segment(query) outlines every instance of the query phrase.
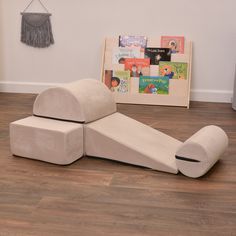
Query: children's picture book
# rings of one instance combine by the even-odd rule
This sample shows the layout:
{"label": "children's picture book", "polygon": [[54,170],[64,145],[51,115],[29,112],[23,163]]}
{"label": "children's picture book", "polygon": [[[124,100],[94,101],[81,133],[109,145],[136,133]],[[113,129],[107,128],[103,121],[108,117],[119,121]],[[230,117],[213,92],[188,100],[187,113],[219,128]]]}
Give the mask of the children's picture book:
{"label": "children's picture book", "polygon": [[140,47],[142,52],[143,50],[144,52],[144,49],[147,45],[147,37],[143,36],[134,36],[122,35],[124,36],[119,36],[119,47]]}
{"label": "children's picture book", "polygon": [[170,79],[187,79],[187,73],[188,65],[187,63],[179,62],[160,62],[159,65],[159,75],[162,76],[166,76]]}
{"label": "children's picture book", "polygon": [[140,49],[140,47],[134,48],[124,48],[118,47],[120,48],[114,48],[112,52],[112,64],[124,64],[125,58],[140,58],[141,54]]}
{"label": "children's picture book", "polygon": [[171,49],[171,53],[178,53],[183,54],[184,52],[184,37],[182,36],[161,36],[161,47],[166,48],[167,48]]}
{"label": "children's picture book", "polygon": [[162,61],[170,61],[171,59],[171,50],[168,48],[145,48],[145,56],[146,58],[150,58],[150,64],[153,65],[159,65],[159,62]]}
{"label": "children's picture book", "polygon": [[141,76],[139,80],[139,93],[152,94],[169,94],[169,79],[168,77],[154,76]]}
{"label": "children's picture book", "polygon": [[105,70],[104,77],[104,82],[106,86],[110,89],[111,89],[111,80],[113,73],[113,71],[111,70]]}
{"label": "children's picture book", "polygon": [[120,71],[116,70],[111,74],[113,74],[111,78],[111,85],[110,89],[112,92],[127,93],[130,91],[130,75],[129,71]]}
{"label": "children's picture book", "polygon": [[140,58],[136,58],[132,59],[133,58],[129,58],[125,59],[125,70],[129,71],[130,75],[130,77],[134,77],[147,76],[150,74],[150,58],[143,58],[145,59]]}

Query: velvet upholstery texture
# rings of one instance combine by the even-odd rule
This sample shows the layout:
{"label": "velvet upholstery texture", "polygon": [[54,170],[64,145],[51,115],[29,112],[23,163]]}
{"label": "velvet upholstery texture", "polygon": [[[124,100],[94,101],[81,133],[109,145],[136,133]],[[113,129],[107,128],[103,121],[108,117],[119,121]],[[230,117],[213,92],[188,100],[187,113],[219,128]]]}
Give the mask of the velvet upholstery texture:
{"label": "velvet upholstery texture", "polygon": [[34,116],[10,123],[10,140],[12,153],[16,155],[62,165],[69,164],[85,155],[104,158],[146,167],[156,170],[177,174],[180,171],[187,176],[195,178],[202,176],[216,163],[227,147],[228,143],[228,137],[222,129],[216,126],[208,126],[203,128],[183,143],[163,133],[126,116],[116,112],[116,105],[111,92],[104,84],[99,81],[92,79],[84,79],[69,84],[54,88],[48,89],[41,93],[36,99],[33,109]]}
{"label": "velvet upholstery texture", "polygon": [[67,84],[60,87],[51,88],[46,90],[37,96],[33,109],[33,114],[38,116],[70,121],[81,122],[88,123],[96,120],[116,112],[116,104],[110,91],[107,86],[100,82],[94,79],[85,79]]}
{"label": "velvet upholstery texture", "polygon": [[179,141],[161,132],[128,117],[117,112],[104,118],[88,124],[85,124],[85,153],[90,156],[100,157],[141,166],[148,167],[152,169],[173,173],[177,173],[178,172],[175,159],[175,154],[182,142]]}
{"label": "velvet upholstery texture", "polygon": [[48,119],[37,117],[32,116],[30,117],[13,122],[10,125],[10,139],[11,151],[15,155],[48,162],[56,164],[64,165],[69,164],[82,157],[84,152],[83,147],[83,126],[84,125],[70,122],[66,122],[50,119]]}
{"label": "velvet upholstery texture", "polygon": [[177,166],[180,172],[189,177],[195,178],[199,177],[203,175],[218,161],[220,157],[225,151],[228,145],[228,138],[226,134],[220,127],[211,125],[212,126],[207,126],[201,129],[192,136],[182,144],[176,152],[176,156]]}

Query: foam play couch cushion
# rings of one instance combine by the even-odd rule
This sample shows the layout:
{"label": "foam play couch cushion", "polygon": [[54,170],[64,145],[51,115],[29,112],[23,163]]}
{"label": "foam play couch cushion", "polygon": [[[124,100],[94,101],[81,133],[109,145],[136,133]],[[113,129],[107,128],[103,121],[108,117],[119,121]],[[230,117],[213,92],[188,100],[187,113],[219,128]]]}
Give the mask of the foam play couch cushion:
{"label": "foam play couch cushion", "polygon": [[176,152],[176,156],[177,166],[181,173],[189,177],[195,178],[199,177],[203,175],[218,161],[220,157],[225,151],[228,145],[228,138],[226,134],[220,127],[211,125],[205,127],[201,129],[183,143]]}
{"label": "foam play couch cushion", "polygon": [[91,122],[116,112],[116,104],[109,89],[102,83],[94,79],[85,79],[67,84],[60,87],[51,88],[46,90],[37,96],[33,109],[33,114],[38,116],[71,121],[80,122]]}
{"label": "foam play couch cushion", "polygon": [[71,163],[83,156],[84,151],[83,148],[83,125],[78,123],[66,122],[56,120],[37,117],[32,116],[30,117],[13,122],[10,125],[10,138],[11,152],[15,155],[44,161],[56,164],[66,165]]}
{"label": "foam play couch cushion", "polygon": [[175,159],[175,154],[182,142],[179,141],[163,133],[137,121],[117,112],[111,115],[91,123],[85,125],[85,153],[90,156],[100,157],[150,168],[157,170],[173,173],[177,173],[178,172]]}
{"label": "foam play couch cushion", "polygon": [[148,126],[126,116],[116,112],[116,105],[111,92],[104,84],[99,81],[92,79],[84,79],[59,87],[48,89],[40,94],[35,101],[33,110],[34,116],[24,119],[16,121],[10,124],[10,140],[12,153],[16,155],[58,164],[69,164],[78,159],[84,155],[99,157],[150,168],[157,170],[176,174],[179,170],[188,177],[198,177],[203,175],[214,165],[226,148],[228,144],[228,138],[224,131],[218,127],[214,126],[209,126],[202,129],[192,136],[184,143]]}

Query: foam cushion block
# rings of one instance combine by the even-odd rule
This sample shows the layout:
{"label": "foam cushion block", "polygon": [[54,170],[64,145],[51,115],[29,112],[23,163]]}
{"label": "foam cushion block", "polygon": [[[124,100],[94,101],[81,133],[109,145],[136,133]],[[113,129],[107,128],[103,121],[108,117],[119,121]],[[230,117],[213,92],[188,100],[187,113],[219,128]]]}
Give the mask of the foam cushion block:
{"label": "foam cushion block", "polygon": [[201,129],[182,144],[176,153],[176,159],[178,168],[180,172],[189,177],[196,178],[201,176],[205,174],[217,161],[224,152],[228,145],[228,138],[225,132],[219,127],[211,125],[213,126],[207,126]]}
{"label": "foam cushion block", "polygon": [[34,115],[44,117],[48,117],[57,119],[88,123],[89,122],[96,120],[116,112],[116,104],[109,89],[104,84],[99,81],[92,79],[85,79],[64,85],[60,87],[50,88],[38,95],[34,104],[33,111]]}
{"label": "foam cushion block", "polygon": [[83,126],[80,124],[70,122],[66,122],[32,116],[30,117],[13,122],[10,125],[10,138],[11,150],[14,155],[20,156],[44,161],[56,164],[60,164],[64,165],[69,164],[73,162],[83,156]]}
{"label": "foam cushion block", "polygon": [[177,173],[178,172],[175,159],[175,154],[178,148],[183,143],[167,135],[152,128],[126,116],[119,113],[115,113],[111,115],[91,123],[85,125],[85,149],[88,156],[100,157],[127,163],[151,168],[157,170],[173,173]]}

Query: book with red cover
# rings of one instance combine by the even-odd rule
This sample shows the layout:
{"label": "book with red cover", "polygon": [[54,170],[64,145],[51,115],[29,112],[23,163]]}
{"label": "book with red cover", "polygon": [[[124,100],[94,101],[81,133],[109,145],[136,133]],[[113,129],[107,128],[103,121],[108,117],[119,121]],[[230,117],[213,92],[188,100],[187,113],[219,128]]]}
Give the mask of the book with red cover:
{"label": "book with red cover", "polygon": [[129,58],[125,59],[125,70],[129,70],[130,72],[130,77],[134,77],[147,76],[150,74],[150,58]]}

